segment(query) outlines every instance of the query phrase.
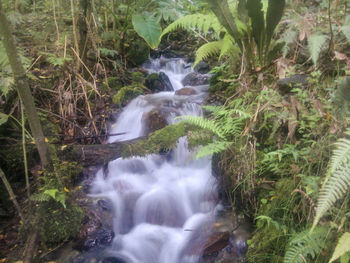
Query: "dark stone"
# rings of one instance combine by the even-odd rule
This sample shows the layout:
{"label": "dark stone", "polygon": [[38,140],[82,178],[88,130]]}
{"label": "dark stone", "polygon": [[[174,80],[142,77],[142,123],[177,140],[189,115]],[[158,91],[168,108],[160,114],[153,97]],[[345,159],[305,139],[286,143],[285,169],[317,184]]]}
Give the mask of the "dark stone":
{"label": "dark stone", "polygon": [[166,117],[166,113],[165,112],[158,109],[155,109],[151,111],[143,114],[142,118],[143,126],[144,124],[144,129],[143,133],[144,135],[148,135],[150,133],[163,128],[167,125]]}
{"label": "dark stone", "polygon": [[108,258],[104,258],[102,261],[102,263],[126,263],[128,262],[124,260],[119,258],[113,257],[106,257]]}
{"label": "dark stone", "polygon": [[102,199],[100,201],[99,199],[97,203],[103,210],[111,212],[113,209],[113,205],[111,201],[107,199],[108,200]]}
{"label": "dark stone", "polygon": [[162,57],[161,56],[161,51],[159,50],[151,50],[150,53],[150,58],[155,59]]}
{"label": "dark stone", "polygon": [[194,86],[205,85],[209,84],[209,78],[211,78],[207,75],[200,74],[196,72],[193,72],[189,74],[182,80],[182,84],[185,86]]}
{"label": "dark stone", "polygon": [[175,94],[175,95],[184,96],[194,95],[197,94],[197,91],[192,88],[185,87],[181,89],[176,91]]}
{"label": "dark stone", "polygon": [[208,73],[210,71],[210,67],[209,64],[203,61],[201,61],[195,66],[194,70],[199,73],[204,74]]}
{"label": "dark stone", "polygon": [[212,255],[218,253],[229,244],[230,234],[229,232],[224,232],[220,233],[214,233],[209,237],[204,246],[203,255],[203,257],[211,256]]}
{"label": "dark stone", "polygon": [[142,64],[149,59],[150,49],[149,47],[145,41],[140,39],[140,40],[131,41],[130,43],[130,47],[129,47],[127,52],[128,54],[128,60],[137,66]]}
{"label": "dark stone", "polygon": [[281,79],[277,82],[277,87],[280,93],[283,95],[289,92],[294,88],[305,86],[307,83],[308,85],[308,75],[302,74],[297,74],[287,78]]}
{"label": "dark stone", "polygon": [[99,229],[94,235],[85,241],[82,249],[87,251],[93,249],[99,248],[104,246],[108,246],[113,240],[114,236],[114,232],[111,230]]}
{"label": "dark stone", "polygon": [[165,73],[161,72],[159,74],[155,73],[148,75],[145,81],[145,86],[150,90],[153,92],[169,91],[173,91],[173,88],[170,81],[168,77]]}
{"label": "dark stone", "polygon": [[159,74],[159,78],[161,82],[162,82],[164,86],[164,90],[167,91],[172,91],[174,90],[171,83],[169,78],[164,72],[160,72]]}

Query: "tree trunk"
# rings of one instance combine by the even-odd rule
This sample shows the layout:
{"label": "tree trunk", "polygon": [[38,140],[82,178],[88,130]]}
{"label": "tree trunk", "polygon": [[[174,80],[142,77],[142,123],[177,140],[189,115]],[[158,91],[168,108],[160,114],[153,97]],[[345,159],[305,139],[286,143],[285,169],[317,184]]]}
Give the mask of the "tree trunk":
{"label": "tree trunk", "polygon": [[50,160],[48,151],[41,125],[37,113],[34,102],[34,99],[31,93],[27,77],[19,56],[17,50],[14,38],[12,34],[12,31],[6,17],[2,7],[1,0],[0,3],[0,34],[3,39],[3,43],[8,57],[9,63],[13,72],[14,76],[15,85],[17,90],[20,97],[23,102],[26,113],[31,130],[37,146],[42,164],[44,167],[49,168],[50,166]]}

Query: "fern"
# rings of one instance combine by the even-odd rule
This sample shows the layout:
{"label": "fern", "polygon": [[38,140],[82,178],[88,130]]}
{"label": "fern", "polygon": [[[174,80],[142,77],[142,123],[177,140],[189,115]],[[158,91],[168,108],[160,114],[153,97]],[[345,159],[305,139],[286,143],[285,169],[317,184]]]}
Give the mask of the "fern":
{"label": "fern", "polygon": [[[334,203],[344,195],[349,188],[350,184],[350,140],[348,139],[342,138],[335,144],[338,148],[334,151],[331,159],[327,177],[320,191],[316,213],[315,220],[314,218],[313,228],[315,227],[321,218]],[[345,133],[346,135],[350,135],[350,128]]]}
{"label": "fern", "polygon": [[312,60],[316,66],[323,46],[328,38],[327,36],[322,34],[317,33],[312,35],[311,35],[308,40],[308,47]]}
{"label": "fern", "polygon": [[216,135],[220,138],[224,139],[225,138],[224,134],[222,130],[219,126],[218,123],[213,120],[202,118],[204,117],[192,116],[181,116],[179,118],[188,123],[199,127],[209,131]]}
{"label": "fern", "polygon": [[175,21],[165,28],[162,33],[160,37],[161,38],[168,33],[177,30],[181,28],[184,29],[191,29],[195,28],[202,32],[206,35],[208,33],[209,29],[213,29],[213,30],[218,36],[221,31],[223,31],[223,27],[222,26],[214,14],[193,14],[192,15],[188,15],[180,18]]}
{"label": "fern", "polygon": [[327,233],[326,229],[321,227],[317,227],[312,233],[308,230],[296,234],[290,241],[287,247],[284,259],[284,263],[305,263],[308,256],[314,259],[317,254],[320,253],[324,245],[326,233]]}
{"label": "fern", "polygon": [[210,42],[203,45],[196,51],[196,55],[195,61],[193,65],[194,68],[200,61],[204,60],[210,56],[217,54],[220,52],[222,46],[222,42],[220,41],[212,41],[214,42]]}
{"label": "fern", "polygon": [[197,160],[198,159],[206,156],[211,155],[215,153],[218,153],[222,151],[228,149],[226,148],[232,144],[232,142],[222,141],[215,141],[213,142],[200,148],[196,155]]}
{"label": "fern", "polygon": [[350,251],[350,233],[348,232],[347,232],[342,235],[342,236],[338,241],[337,245],[330,261],[328,262],[330,263],[336,260],[337,259]]}
{"label": "fern", "polygon": [[222,41],[221,49],[219,59],[220,60],[223,56],[227,55],[234,56],[238,54],[239,54],[240,50],[235,44],[235,42],[233,38],[228,34],[225,34],[225,35]]}
{"label": "fern", "polygon": [[341,29],[343,33],[347,39],[350,44],[350,16],[347,16],[345,19],[344,23]]}

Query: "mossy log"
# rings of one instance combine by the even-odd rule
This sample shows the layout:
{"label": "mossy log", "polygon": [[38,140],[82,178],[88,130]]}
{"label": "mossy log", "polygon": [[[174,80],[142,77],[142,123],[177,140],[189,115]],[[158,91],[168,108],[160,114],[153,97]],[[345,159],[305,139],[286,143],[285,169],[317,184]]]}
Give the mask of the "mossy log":
{"label": "mossy log", "polygon": [[70,161],[78,161],[82,166],[103,165],[110,161],[121,157],[125,158],[133,156],[145,156],[149,154],[157,153],[168,150],[175,146],[179,138],[186,135],[189,128],[186,124],[174,124],[152,133],[147,137],[143,137],[127,141],[113,143],[109,144],[93,145],[76,145],[62,146],[59,154],[61,160]]}

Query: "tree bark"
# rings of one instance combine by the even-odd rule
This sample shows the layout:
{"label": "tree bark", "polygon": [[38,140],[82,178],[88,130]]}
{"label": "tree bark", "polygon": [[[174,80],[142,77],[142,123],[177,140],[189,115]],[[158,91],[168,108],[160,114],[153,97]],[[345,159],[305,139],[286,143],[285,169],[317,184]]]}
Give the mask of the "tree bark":
{"label": "tree bark", "polygon": [[8,57],[9,63],[13,72],[15,84],[17,90],[20,97],[23,102],[26,113],[28,120],[40,157],[43,166],[47,168],[51,165],[48,151],[41,125],[37,113],[34,102],[34,99],[31,93],[27,77],[19,56],[17,50],[14,38],[9,24],[2,7],[1,0],[0,2],[0,33]]}

